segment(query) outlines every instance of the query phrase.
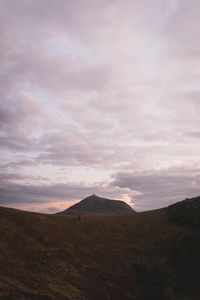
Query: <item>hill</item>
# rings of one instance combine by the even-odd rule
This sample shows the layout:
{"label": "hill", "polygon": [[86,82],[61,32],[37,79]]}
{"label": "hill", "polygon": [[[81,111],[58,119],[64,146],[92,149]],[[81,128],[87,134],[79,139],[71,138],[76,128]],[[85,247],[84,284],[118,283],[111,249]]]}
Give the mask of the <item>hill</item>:
{"label": "hill", "polygon": [[128,205],[128,204],[123,201],[117,200],[112,200],[104,198],[99,197],[94,194],[84,199],[78,203],[72,206],[60,213],[58,214],[105,214],[103,215],[110,214],[127,214],[136,212]]}
{"label": "hill", "polygon": [[195,300],[199,299],[200,291],[199,281],[200,273],[200,234],[198,229],[186,224],[182,224],[171,219],[171,213],[169,208],[162,209],[148,212],[124,215],[82,215],[79,222],[77,215],[49,215],[33,213],[0,207],[0,300],[94,300],[110,299],[123,300]]}
{"label": "hill", "polygon": [[169,207],[170,214],[172,219],[173,220],[182,224],[184,224],[192,226],[198,228],[200,228],[200,197],[193,197],[195,198],[186,199],[184,200],[174,204]]}

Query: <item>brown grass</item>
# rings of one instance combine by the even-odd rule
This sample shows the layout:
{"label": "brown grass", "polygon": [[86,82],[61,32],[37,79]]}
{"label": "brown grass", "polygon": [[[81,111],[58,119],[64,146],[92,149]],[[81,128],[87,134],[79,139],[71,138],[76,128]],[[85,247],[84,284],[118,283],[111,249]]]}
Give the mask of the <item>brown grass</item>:
{"label": "brown grass", "polygon": [[200,288],[198,283],[200,272],[200,262],[199,258],[200,242],[199,232],[194,229],[170,221],[167,208],[150,212],[124,216],[82,216],[79,223],[77,216],[66,216],[37,214],[5,208],[0,208],[0,299],[4,300],[9,299],[40,299],[101,300],[108,299],[117,300],[136,299],[161,300],[170,299],[168,289],[172,295],[173,299],[200,299]]}

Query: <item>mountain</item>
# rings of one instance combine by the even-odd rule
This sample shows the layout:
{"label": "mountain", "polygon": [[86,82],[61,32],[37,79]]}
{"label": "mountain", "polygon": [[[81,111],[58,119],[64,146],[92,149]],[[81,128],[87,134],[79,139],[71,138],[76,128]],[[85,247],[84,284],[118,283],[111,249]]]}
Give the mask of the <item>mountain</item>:
{"label": "mountain", "polygon": [[59,214],[92,214],[126,214],[135,213],[135,212],[128,204],[123,201],[119,200],[112,200],[104,198],[99,197],[94,194],[84,199],[78,203],[72,206],[60,213]]}
{"label": "mountain", "polygon": [[[0,300],[94,300],[110,299],[123,300],[158,300],[181,299],[195,300],[199,299],[200,291],[199,279],[200,275],[200,234],[199,229],[186,222],[182,223],[172,218],[172,207],[146,212],[131,214],[82,214],[80,222],[76,215],[51,215],[27,212],[9,208],[0,207]],[[173,209],[180,210],[182,205],[193,206],[193,202],[199,204],[198,198],[176,203]]]}

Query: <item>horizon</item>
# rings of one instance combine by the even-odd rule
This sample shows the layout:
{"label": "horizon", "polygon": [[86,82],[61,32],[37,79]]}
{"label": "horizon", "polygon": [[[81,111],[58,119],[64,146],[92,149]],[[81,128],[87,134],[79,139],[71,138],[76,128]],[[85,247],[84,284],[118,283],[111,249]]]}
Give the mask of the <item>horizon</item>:
{"label": "horizon", "polygon": [[[1,208],[8,208],[20,210],[26,212],[40,213],[47,214],[54,214],[61,213],[67,210],[72,207],[76,204],[78,204],[85,200],[94,196],[99,199],[105,199],[111,201],[116,201],[123,202],[128,204],[127,202],[120,199],[108,199],[104,197],[96,195],[97,194],[92,194],[83,199],[79,199],[79,200],[74,202],[74,201],[71,202],[72,204],[60,211],[44,211],[46,212],[34,211],[21,209],[9,206],[2,206],[0,205]],[[133,211],[137,213],[150,212],[155,210],[156,211],[160,209],[168,208],[170,206],[166,206],[152,209],[146,210],[142,211],[144,210],[139,211],[135,210],[131,205],[129,205],[133,210]],[[186,198],[179,201],[173,203],[173,204],[187,200],[191,200],[194,198],[199,198],[200,196],[195,196],[197,197],[190,198]]]}
{"label": "horizon", "polygon": [[200,72],[197,65],[200,61],[199,20],[200,2],[196,0],[192,2],[185,0],[154,0],[150,2],[146,0],[106,1],[60,0],[59,4],[54,0],[48,0],[42,3],[38,0],[1,0],[0,5],[0,59],[1,63],[0,82],[1,105],[0,110],[0,206],[4,206],[36,212],[53,213],[63,210],[94,193],[106,198],[123,200],[137,211],[144,211],[165,207],[173,203],[200,195],[200,121],[199,117],[200,105]]}

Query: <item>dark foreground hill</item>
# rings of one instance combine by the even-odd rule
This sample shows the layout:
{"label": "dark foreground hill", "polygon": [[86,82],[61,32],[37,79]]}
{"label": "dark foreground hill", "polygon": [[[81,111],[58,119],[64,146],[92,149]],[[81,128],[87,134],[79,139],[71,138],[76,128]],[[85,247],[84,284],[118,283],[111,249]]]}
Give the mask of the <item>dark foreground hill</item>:
{"label": "dark foreground hill", "polygon": [[167,300],[171,299],[180,300],[195,300],[200,299],[200,287],[199,283],[200,273],[200,234],[198,229],[187,224],[182,224],[171,218],[170,209],[162,209],[149,212],[126,215],[82,215],[80,222],[77,215],[50,215],[31,213],[5,208],[0,208],[0,299],[5,300],[97,300],[107,299],[116,300]]}
{"label": "dark foreground hill", "polygon": [[187,198],[184,200],[174,204],[169,207],[171,218],[175,221],[180,223],[181,224],[189,225],[195,228],[200,229],[200,197],[193,197],[195,198],[187,199]]}
{"label": "dark foreground hill", "polygon": [[78,203],[72,206],[60,213],[58,214],[102,214],[106,215],[111,214],[127,214],[136,212],[128,205],[128,204],[123,201],[117,200],[112,200],[104,198],[99,197],[95,195],[91,195]]}

